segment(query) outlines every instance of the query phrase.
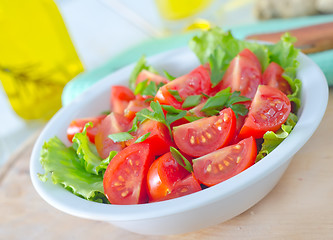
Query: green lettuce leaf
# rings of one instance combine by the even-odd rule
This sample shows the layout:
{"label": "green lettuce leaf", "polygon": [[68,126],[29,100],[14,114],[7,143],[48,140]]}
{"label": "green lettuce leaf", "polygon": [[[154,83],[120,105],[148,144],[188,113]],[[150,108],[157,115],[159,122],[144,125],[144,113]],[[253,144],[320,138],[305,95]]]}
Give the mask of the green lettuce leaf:
{"label": "green lettuce leaf", "polygon": [[256,162],[260,161],[263,158],[268,154],[274,150],[285,138],[289,136],[290,133],[296,124],[298,119],[296,115],[292,113],[290,113],[286,121],[277,132],[268,131],[264,134],[263,138],[264,140],[262,144],[261,149],[258,154],[256,158]]}
{"label": "green lettuce leaf", "polygon": [[39,173],[39,177],[42,181],[46,181],[51,175],[52,182],[55,184],[59,184],[76,195],[89,200],[99,202],[107,203],[108,201],[104,195],[103,182],[103,174],[97,175],[86,171],[85,167],[82,165],[81,161],[73,147],[66,147],[59,138],[53,136],[49,141],[44,143],[41,152],[40,162],[45,171],[44,175]]}
{"label": "green lettuce leaf", "polygon": [[297,69],[299,65],[297,58],[300,49],[296,49],[292,44],[297,40],[293,37],[291,37],[289,33],[285,33],[281,38],[279,42],[273,45],[266,45],[269,50],[270,56],[271,61],[278,63],[284,70],[283,76],[288,82],[291,87],[293,93],[288,96],[289,100],[295,104],[298,109],[300,106],[300,93],[302,84],[300,80],[296,78]]}
{"label": "green lettuce leaf", "polygon": [[202,32],[199,36],[196,36],[191,39],[189,43],[189,46],[196,55],[201,63],[201,65],[211,61],[213,55],[217,53],[221,56],[223,55],[223,63],[221,71],[225,71],[229,64],[236,55],[244,49],[247,48],[251,50],[258,58],[262,66],[263,70],[268,66],[269,62],[269,55],[268,50],[265,45],[259,44],[255,42],[250,42],[236,39],[232,36],[231,32],[225,32],[220,28],[216,27],[206,31]]}
{"label": "green lettuce leaf", "polygon": [[86,132],[87,127],[92,127],[92,123],[90,122],[86,124],[82,133],[76,133],[73,138],[73,147],[76,151],[79,158],[86,171],[93,174],[98,175],[100,170],[99,165],[101,164],[102,158],[100,158],[97,152],[95,145],[90,142]]}

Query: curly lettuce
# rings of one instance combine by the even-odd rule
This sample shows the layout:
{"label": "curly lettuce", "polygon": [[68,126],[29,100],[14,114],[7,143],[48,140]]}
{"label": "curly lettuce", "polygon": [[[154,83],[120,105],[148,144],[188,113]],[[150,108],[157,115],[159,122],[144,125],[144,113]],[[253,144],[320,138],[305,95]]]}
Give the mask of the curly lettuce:
{"label": "curly lettuce", "polygon": [[45,171],[45,174],[39,174],[39,178],[43,181],[47,181],[50,176],[53,183],[62,185],[63,187],[76,195],[88,200],[98,202],[109,203],[104,194],[103,183],[103,175],[110,161],[118,152],[112,151],[109,156],[109,157],[103,160],[99,157],[95,151],[95,146],[89,142],[88,136],[86,134],[86,129],[89,125],[88,123],[82,133],[77,133],[73,139],[74,145],[68,148],[58,137],[54,137],[44,144],[41,151],[40,162]]}
{"label": "curly lettuce", "polygon": [[290,113],[286,121],[281,127],[278,131],[274,132],[272,131],[268,131],[264,134],[263,138],[263,142],[261,146],[261,148],[256,158],[256,162],[260,161],[263,158],[268,154],[274,150],[284,139],[288,137],[290,133],[296,124],[298,119],[296,115],[292,113]]}

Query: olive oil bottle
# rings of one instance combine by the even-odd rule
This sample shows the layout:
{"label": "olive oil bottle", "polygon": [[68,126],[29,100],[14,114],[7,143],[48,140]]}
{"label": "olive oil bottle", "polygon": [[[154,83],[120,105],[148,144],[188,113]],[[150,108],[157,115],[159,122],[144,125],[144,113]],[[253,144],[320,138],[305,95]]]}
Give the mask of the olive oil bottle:
{"label": "olive oil bottle", "polygon": [[24,119],[41,119],[48,120],[61,106],[61,97],[62,91],[66,83],[78,74],[84,70],[81,62],[76,52],[61,16],[55,3],[51,0],[0,0],[0,80],[12,107],[17,114]]}

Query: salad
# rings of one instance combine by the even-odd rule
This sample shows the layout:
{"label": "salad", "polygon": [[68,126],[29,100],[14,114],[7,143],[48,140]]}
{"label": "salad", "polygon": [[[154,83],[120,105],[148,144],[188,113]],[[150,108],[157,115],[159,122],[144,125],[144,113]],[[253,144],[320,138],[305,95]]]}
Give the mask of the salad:
{"label": "salad", "polygon": [[64,143],[56,136],[45,142],[41,151],[40,162],[46,172],[38,175],[42,181],[46,181],[51,177],[53,183],[58,184],[78,196],[91,201],[110,204],[137,204],[167,200],[193,193],[222,182],[234,176],[255,164],[276,148],[291,132],[297,121],[297,110],[300,105],[300,97],[301,82],[296,76],[298,50],[293,47],[294,40],[287,32],[275,45],[267,45],[235,39],[230,32],[225,32],[218,28],[212,28],[191,39],[189,46],[199,59],[201,64],[185,75],[174,76],[166,71],[162,74],[149,65],[144,55],[138,62],[129,76],[129,86],[112,86],[110,90],[110,109],[100,115],[82,119],[73,119],[67,130],[68,143]]}

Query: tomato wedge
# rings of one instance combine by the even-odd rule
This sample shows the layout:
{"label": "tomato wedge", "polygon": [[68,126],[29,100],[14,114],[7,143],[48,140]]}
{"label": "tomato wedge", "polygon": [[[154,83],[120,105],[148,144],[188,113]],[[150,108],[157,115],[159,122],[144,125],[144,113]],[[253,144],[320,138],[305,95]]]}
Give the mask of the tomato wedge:
{"label": "tomato wedge", "polygon": [[283,68],[278,64],[274,62],[271,62],[263,74],[263,80],[262,84],[277,88],[287,95],[292,93],[291,88],[287,80],[282,77],[284,76],[282,76],[284,72]]}
{"label": "tomato wedge", "polygon": [[121,132],[128,131],[130,126],[130,121],[125,117],[121,114],[115,113],[111,113],[102,121],[99,127],[95,137],[95,143],[97,151],[100,156],[100,157],[104,159],[108,157],[110,152],[113,151],[120,151],[126,146],[125,143],[114,143],[108,136],[108,135]]}
{"label": "tomato wedge", "polygon": [[123,114],[126,108],[131,100],[135,99],[135,95],[134,94],[128,87],[124,86],[112,86],[111,91],[110,100],[110,104],[112,111],[113,112],[121,114]]}
{"label": "tomato wedge", "polygon": [[245,49],[239,53],[231,62],[223,77],[221,84],[221,89],[226,89],[224,88],[230,87],[232,92],[235,91],[240,91],[242,96],[245,96],[252,99],[256,92],[258,86],[262,81],[261,66],[259,61],[255,54],[248,49]]}
{"label": "tomato wedge", "polygon": [[183,179],[176,182],[173,187],[170,193],[163,198],[159,200],[167,200],[176,198],[180,197],[197,192],[201,190],[203,190],[202,189],[199,183],[196,179],[193,174],[190,174],[190,175]]}
{"label": "tomato wedge", "polygon": [[90,142],[95,143],[95,137],[97,133],[98,129],[99,126],[101,122],[106,116],[107,115],[100,115],[100,116],[88,118],[76,119],[72,121],[67,129],[67,136],[68,140],[72,142],[72,140],[75,134],[83,131],[83,130],[85,126],[88,122],[92,122],[93,126],[94,127],[88,127],[87,130],[87,135],[90,141]]}
{"label": "tomato wedge", "polygon": [[136,80],[136,85],[141,82],[148,80],[148,82],[154,82],[158,84],[161,83],[166,83],[169,81],[164,77],[162,76],[151,72],[147,70],[143,69],[138,75],[138,76]]}
{"label": "tomato wedge", "polygon": [[129,120],[133,120],[136,114],[136,113],[145,108],[149,107],[149,104],[143,100],[135,99],[136,100],[131,100],[128,105],[124,111],[124,116],[128,118]]}
{"label": "tomato wedge", "polygon": [[[195,69],[190,73],[177,78],[165,85],[160,88],[157,93],[154,100],[159,102],[160,104],[164,104],[173,106],[178,109],[181,109],[183,101],[190,95],[198,95],[203,93],[210,94],[212,90],[211,86],[210,77],[210,72],[209,65],[201,65]],[[176,99],[169,90],[178,92],[181,99]]]}
{"label": "tomato wedge", "polygon": [[203,118],[193,122],[179,126],[174,128],[173,131],[174,140],[178,148],[185,153],[191,156],[197,157],[202,156],[224,146],[229,143],[232,138],[233,138],[236,126],[236,118],[235,114],[232,109],[226,108],[220,112],[220,116],[214,116],[206,118]]}
{"label": "tomato wedge", "polygon": [[238,136],[242,139],[252,136],[255,138],[262,138],[264,134],[268,131],[277,131],[286,120],[288,117],[291,110],[291,104],[287,96],[282,92],[279,89],[264,85],[259,86],[256,94],[251,104],[249,111],[248,116],[245,120],[244,124]]}
{"label": "tomato wedge", "polygon": [[151,147],[146,143],[136,143],[122,150],[112,159],[105,172],[103,182],[104,192],[110,203],[123,205],[145,203],[148,201],[148,197],[146,183],[146,175],[150,165],[153,160],[153,156],[151,154]]}
{"label": "tomato wedge", "polygon": [[254,164],[257,153],[256,143],[253,137],[248,138],[243,140],[236,144],[228,146],[196,159],[193,159],[193,169],[196,179],[203,184],[207,186],[212,186],[224,181],[234,176],[243,171]]}
{"label": "tomato wedge", "polygon": [[147,182],[149,197],[150,201],[157,201],[166,197],[166,195],[170,193],[173,188],[174,184],[178,181],[189,175],[188,171],[176,162],[172,155],[170,151],[157,159],[153,162],[149,169],[147,176]]}
{"label": "tomato wedge", "polygon": [[160,122],[152,120],[145,120],[144,122],[139,125],[138,130],[134,133],[135,138],[130,140],[125,143],[129,145],[133,144],[136,140],[138,138],[150,132],[150,134],[146,140],[143,141],[151,145],[152,149],[152,154],[155,156],[159,156],[164,154],[165,153],[169,152],[170,148],[170,146],[173,146],[168,128],[163,124]]}

